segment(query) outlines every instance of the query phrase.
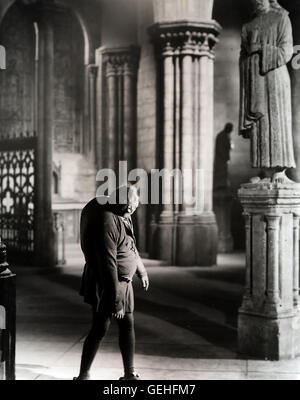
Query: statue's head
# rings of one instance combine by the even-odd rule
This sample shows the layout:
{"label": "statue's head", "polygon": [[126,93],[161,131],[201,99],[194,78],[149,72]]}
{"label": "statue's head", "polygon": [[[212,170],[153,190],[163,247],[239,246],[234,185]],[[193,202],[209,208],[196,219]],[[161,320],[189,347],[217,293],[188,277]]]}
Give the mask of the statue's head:
{"label": "statue's head", "polygon": [[270,8],[271,7],[270,0],[251,0],[254,8],[255,12],[259,12],[257,13],[268,11]]}
{"label": "statue's head", "polygon": [[278,2],[277,0],[269,0],[270,4],[271,7],[273,8],[280,9],[282,8]]}
{"label": "statue's head", "polygon": [[231,133],[233,131],[234,125],[231,123],[226,123],[225,127],[224,128],[225,132],[227,133]]}

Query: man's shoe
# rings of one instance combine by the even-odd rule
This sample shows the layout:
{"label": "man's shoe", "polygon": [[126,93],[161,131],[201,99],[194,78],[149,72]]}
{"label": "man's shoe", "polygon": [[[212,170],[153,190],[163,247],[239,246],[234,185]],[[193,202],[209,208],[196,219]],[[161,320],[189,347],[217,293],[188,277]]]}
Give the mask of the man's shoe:
{"label": "man's shoe", "polygon": [[131,373],[120,378],[119,380],[140,380],[140,377],[138,373],[134,372],[132,373]]}
{"label": "man's shoe", "polygon": [[73,380],[90,380],[90,375],[79,375],[78,377],[74,377]]}

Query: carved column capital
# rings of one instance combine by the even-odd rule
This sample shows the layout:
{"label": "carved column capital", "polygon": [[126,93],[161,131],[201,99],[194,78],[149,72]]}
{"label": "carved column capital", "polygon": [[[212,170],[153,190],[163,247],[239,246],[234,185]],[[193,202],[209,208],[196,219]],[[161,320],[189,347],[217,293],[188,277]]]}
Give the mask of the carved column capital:
{"label": "carved column capital", "polygon": [[88,67],[89,75],[92,76],[97,77],[99,67],[98,66],[94,64],[92,64],[88,65]]}
{"label": "carved column capital", "polygon": [[205,55],[214,58],[214,48],[218,41],[218,37],[222,27],[215,21],[199,23],[194,23],[186,21],[179,21],[174,23],[161,23],[153,25],[149,28],[149,32],[152,37],[160,56],[164,56],[175,55],[186,55],[203,56]]}
{"label": "carved column capital", "polygon": [[129,47],[115,48],[106,48],[102,50],[103,57],[103,61],[106,66],[106,74],[136,74],[138,67],[140,53],[140,49],[134,45]]}

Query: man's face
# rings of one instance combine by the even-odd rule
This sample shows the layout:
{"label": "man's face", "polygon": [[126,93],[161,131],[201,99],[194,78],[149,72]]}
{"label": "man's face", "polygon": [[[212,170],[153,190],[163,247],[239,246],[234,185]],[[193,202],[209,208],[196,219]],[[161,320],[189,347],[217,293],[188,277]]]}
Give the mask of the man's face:
{"label": "man's face", "polygon": [[270,6],[270,4],[269,0],[252,0],[252,3],[256,11],[263,11],[267,10]]}
{"label": "man's face", "polygon": [[130,188],[129,192],[128,193],[128,211],[131,216],[134,212],[135,212],[139,205],[139,196],[137,190],[135,189]]}

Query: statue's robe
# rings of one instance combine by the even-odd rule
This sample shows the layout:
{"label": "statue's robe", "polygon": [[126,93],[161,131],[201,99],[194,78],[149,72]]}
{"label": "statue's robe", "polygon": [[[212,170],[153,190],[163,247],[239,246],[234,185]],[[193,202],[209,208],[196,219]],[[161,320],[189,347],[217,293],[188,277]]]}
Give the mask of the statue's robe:
{"label": "statue's robe", "polygon": [[[293,40],[291,23],[287,11],[283,9],[277,10],[272,9],[268,12],[257,16],[251,21],[243,26],[242,35],[242,44],[240,60],[241,94],[240,117],[240,134],[251,137],[251,148],[252,166],[260,168],[295,167],[292,130],[291,86],[289,73],[286,65],[293,56]],[[260,44],[260,51],[249,55],[249,44],[254,41]]]}

